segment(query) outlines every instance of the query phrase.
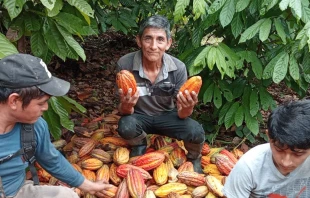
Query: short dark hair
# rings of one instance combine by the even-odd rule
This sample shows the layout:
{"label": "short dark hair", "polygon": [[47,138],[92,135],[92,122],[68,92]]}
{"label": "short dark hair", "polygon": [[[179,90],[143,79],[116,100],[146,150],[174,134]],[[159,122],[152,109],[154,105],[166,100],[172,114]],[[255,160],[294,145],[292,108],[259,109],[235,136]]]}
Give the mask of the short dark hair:
{"label": "short dark hair", "polygon": [[140,26],[139,29],[138,35],[141,37],[145,29],[150,27],[155,28],[161,29],[165,30],[167,38],[168,39],[172,38],[171,37],[170,26],[170,24],[167,18],[160,15],[154,15],[144,20]]}
{"label": "short dark hair", "polygon": [[0,103],[5,103],[10,95],[14,93],[15,93],[19,94],[20,98],[21,99],[23,104],[22,105],[23,108],[27,107],[30,103],[32,99],[37,99],[41,98],[47,94],[35,86],[31,86],[33,87],[29,87],[17,89],[13,89],[2,87],[0,87]]}
{"label": "short dark hair", "polygon": [[269,116],[268,123],[268,130],[269,138],[274,142],[283,147],[287,147],[292,150],[297,149],[310,149],[310,100],[301,100],[299,101],[295,101],[286,103],[276,108],[272,112]]}

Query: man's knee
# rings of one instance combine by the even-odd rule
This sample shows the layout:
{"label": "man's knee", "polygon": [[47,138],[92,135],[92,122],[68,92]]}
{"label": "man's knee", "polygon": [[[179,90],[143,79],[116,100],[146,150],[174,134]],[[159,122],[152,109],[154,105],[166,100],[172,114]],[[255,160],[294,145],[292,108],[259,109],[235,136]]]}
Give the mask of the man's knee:
{"label": "man's knee", "polygon": [[195,144],[199,144],[204,142],[205,140],[205,132],[201,124],[200,125],[197,121],[193,121],[189,126],[188,124],[188,131],[190,131],[190,136],[188,140],[190,142]]}
{"label": "man's knee", "polygon": [[136,119],[132,116],[125,116],[121,117],[118,123],[118,132],[121,137],[128,140],[133,138],[137,136],[136,127],[137,123]]}

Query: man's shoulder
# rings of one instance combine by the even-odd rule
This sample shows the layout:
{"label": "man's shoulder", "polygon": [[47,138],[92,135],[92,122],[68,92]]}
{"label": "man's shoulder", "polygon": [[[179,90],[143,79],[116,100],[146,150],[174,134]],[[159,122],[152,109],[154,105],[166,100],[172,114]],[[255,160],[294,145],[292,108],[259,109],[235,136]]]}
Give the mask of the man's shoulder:
{"label": "man's shoulder", "polygon": [[131,59],[132,61],[135,55],[136,55],[137,51],[133,52],[131,52],[127,54],[126,54],[119,58],[118,62],[120,62],[125,61]]}

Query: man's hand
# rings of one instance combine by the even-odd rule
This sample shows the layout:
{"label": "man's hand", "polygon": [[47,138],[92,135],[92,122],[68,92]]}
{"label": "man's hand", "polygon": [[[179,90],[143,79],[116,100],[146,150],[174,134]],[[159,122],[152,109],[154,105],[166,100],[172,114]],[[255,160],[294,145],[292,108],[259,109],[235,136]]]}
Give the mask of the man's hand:
{"label": "man's hand", "polygon": [[110,187],[108,186],[112,184],[104,183],[101,181],[99,181],[93,182],[85,178],[84,182],[78,187],[81,191],[89,193],[93,195],[95,194],[99,197],[103,197],[101,191],[105,190],[106,189]]}
{"label": "man's hand", "polygon": [[132,96],[131,97],[132,91],[131,87],[130,89],[129,87],[127,95],[124,95],[123,90],[121,89],[117,90],[119,91],[120,101],[120,103],[118,107],[119,112],[122,114],[132,114],[134,112],[134,108],[133,108],[136,104],[139,98],[139,90],[137,90],[135,94]]}
{"label": "man's hand", "polygon": [[191,115],[193,111],[193,109],[198,102],[198,97],[197,95],[193,90],[190,94],[187,89],[184,92],[184,96],[182,92],[179,92],[177,95],[177,104],[178,114],[180,118],[185,118]]}

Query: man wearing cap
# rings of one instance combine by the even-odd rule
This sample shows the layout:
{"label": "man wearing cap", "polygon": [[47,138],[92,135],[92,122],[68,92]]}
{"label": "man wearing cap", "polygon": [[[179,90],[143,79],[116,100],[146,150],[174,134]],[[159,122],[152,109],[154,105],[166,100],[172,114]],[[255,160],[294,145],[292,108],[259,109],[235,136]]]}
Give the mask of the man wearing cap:
{"label": "man wearing cap", "polygon": [[[51,142],[50,135],[47,124],[41,116],[48,108],[48,101],[51,96],[61,96],[66,94],[70,87],[69,82],[62,80],[51,75],[47,68],[45,63],[39,58],[25,54],[15,54],[6,57],[0,60],[0,161],[6,158],[21,149],[21,123],[30,124],[34,124],[36,144],[35,157],[38,163],[53,176],[73,187],[77,187],[83,191],[91,194],[95,194],[99,197],[103,197],[100,191],[104,190],[107,186],[101,182],[93,182],[87,179],[74,169],[58,150],[57,151]],[[0,176],[2,183],[0,189],[4,188],[4,195],[0,197],[29,198],[78,198],[77,194],[69,188],[60,186],[34,185],[32,181],[26,179],[25,169],[29,166],[28,162],[23,159],[22,155],[18,155],[0,165]]]}

